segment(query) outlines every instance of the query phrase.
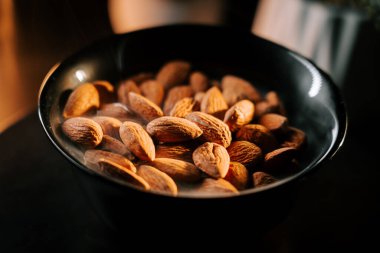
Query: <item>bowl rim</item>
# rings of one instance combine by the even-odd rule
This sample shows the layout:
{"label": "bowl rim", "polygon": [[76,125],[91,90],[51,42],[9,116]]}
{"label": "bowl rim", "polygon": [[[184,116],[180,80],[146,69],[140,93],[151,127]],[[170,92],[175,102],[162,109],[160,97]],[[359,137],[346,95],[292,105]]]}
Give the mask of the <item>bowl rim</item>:
{"label": "bowl rim", "polygon": [[[114,187],[126,188],[148,194],[151,194],[162,197],[169,197],[175,199],[181,198],[186,199],[219,199],[243,197],[249,195],[260,193],[282,187],[306,175],[320,167],[335,156],[342,146],[346,136],[348,124],[348,118],[345,104],[341,93],[339,89],[334,83],[330,76],[322,70],[311,60],[285,47],[246,31],[230,27],[198,24],[174,24],[155,27],[133,31],[121,34],[114,34],[93,42],[76,51],[67,57],[61,62],[57,63],[48,71],[41,84],[38,95],[38,114],[40,122],[46,134],[56,149],[77,167],[87,174],[98,178]],[[297,173],[288,176],[268,185],[256,188],[251,188],[241,191],[237,194],[200,195],[186,194],[180,194],[174,197],[171,195],[161,192],[157,192],[145,191],[137,187],[106,175],[102,175],[91,170],[70,154],[59,142],[52,131],[49,119],[44,118],[42,102],[46,99],[43,95],[52,76],[62,63],[79,54],[85,49],[108,40],[113,40],[124,39],[132,35],[165,29],[177,29],[219,29],[231,33],[243,33],[265,43],[272,47],[278,48],[287,52],[294,57],[309,64],[325,79],[325,85],[327,85],[334,97],[333,101],[336,107],[334,116],[337,120],[336,124],[338,128],[336,137],[333,141],[328,150],[318,159],[309,164]]]}

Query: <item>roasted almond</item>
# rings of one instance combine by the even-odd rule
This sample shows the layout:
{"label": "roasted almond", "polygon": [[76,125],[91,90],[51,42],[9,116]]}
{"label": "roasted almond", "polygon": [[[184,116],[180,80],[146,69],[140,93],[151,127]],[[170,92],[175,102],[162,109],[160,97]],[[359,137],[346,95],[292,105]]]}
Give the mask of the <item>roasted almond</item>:
{"label": "roasted almond", "polygon": [[260,117],[259,121],[259,125],[260,124],[264,126],[274,134],[277,135],[281,135],[285,133],[288,129],[288,119],[285,117],[281,115],[272,113],[268,113]]}
{"label": "roasted almond", "polygon": [[155,80],[146,80],[148,81],[144,81],[139,87],[143,95],[148,99],[153,102],[157,105],[160,106],[163,100],[164,96],[164,88],[162,84]]}
{"label": "roasted almond", "polygon": [[62,130],[64,134],[68,137],[74,142],[85,147],[90,148],[96,147],[102,140],[103,136],[103,132],[101,126],[93,120],[87,118],[81,117],[74,117],[66,120],[62,125]]}
{"label": "roasted almond", "polygon": [[223,77],[221,85],[223,91],[223,95],[228,105],[231,106],[235,104],[237,102],[244,99],[247,99],[254,102],[255,103],[260,102],[261,98],[260,94],[252,84],[246,80],[243,79],[232,75],[227,75]]}
{"label": "roasted almond", "polygon": [[94,81],[93,84],[98,91],[101,105],[102,104],[105,103],[109,103],[113,101],[114,101],[115,97],[115,92],[114,94],[115,89],[113,85],[109,82],[104,80],[96,80],[98,81]]}
{"label": "roasted almond", "polygon": [[195,165],[204,172],[210,176],[216,178],[224,178],[227,174],[230,162],[230,158],[226,149],[222,146],[216,143],[206,142],[197,148],[193,153],[193,160]]}
{"label": "roasted almond", "polygon": [[99,148],[103,150],[108,151],[119,154],[129,159],[130,160],[134,160],[135,157],[134,156],[125,144],[120,141],[119,140],[108,135],[103,135],[103,138],[101,143],[99,146]]}
{"label": "roasted almond", "polygon": [[174,106],[170,112],[170,116],[183,118],[188,114],[193,111],[193,109],[196,103],[193,98],[187,97],[189,98],[184,98],[178,101]]}
{"label": "roasted almond", "polygon": [[129,108],[133,111],[139,116],[148,122],[152,120],[160,117],[164,115],[160,107],[148,99],[144,97],[143,96],[133,92],[129,92],[128,96],[129,98]]}
{"label": "roasted almond", "polygon": [[108,151],[100,150],[90,150],[92,149],[85,151],[84,158],[85,164],[90,167],[94,169],[98,168],[100,166],[99,163],[102,160],[108,160],[118,164],[123,167],[134,172],[136,172],[136,168],[132,162],[130,160],[123,156],[119,154],[113,153]]}
{"label": "roasted almond", "polygon": [[276,113],[283,115],[285,115],[285,110],[282,102],[278,94],[274,91],[271,91],[267,93],[265,98],[268,103],[273,109]]}
{"label": "roasted almond", "polygon": [[287,132],[284,136],[283,141],[281,144],[281,147],[293,147],[299,150],[301,149],[305,146],[306,142],[306,133],[301,130],[297,128],[293,127],[288,127],[288,131]]}
{"label": "roasted almond", "polygon": [[133,81],[137,84],[140,84],[144,82],[145,81],[149,80],[154,79],[154,74],[151,72],[141,72],[132,76],[128,77],[128,80],[132,80]]}
{"label": "roasted almond", "polygon": [[178,191],[176,183],[174,182],[172,178],[165,173],[151,166],[145,165],[143,165],[138,168],[137,175],[138,175],[144,179],[150,186],[151,191],[163,192],[175,196],[178,194]]}
{"label": "roasted almond", "polygon": [[133,92],[137,94],[141,94],[141,92],[139,88],[135,82],[131,80],[126,80],[121,82],[118,88],[117,94],[118,96],[118,101],[123,104],[125,105],[129,105],[129,95],[128,97],[129,92]]}
{"label": "roasted almond", "polygon": [[194,109],[194,111],[198,111],[200,110],[200,106],[202,101],[205,94],[205,92],[197,92],[194,96],[194,100],[196,103],[196,109]]}
{"label": "roasted almond", "polygon": [[267,128],[262,125],[258,124],[248,124],[244,126],[237,132],[236,136],[237,140],[239,140],[248,141],[253,143],[260,147],[264,153],[270,152],[271,151],[275,149],[278,145],[276,139],[272,133]]}
{"label": "roasted almond", "polygon": [[103,104],[99,110],[97,112],[97,116],[103,116],[112,117],[117,119],[121,121],[124,121],[128,119],[136,117],[134,113],[127,108],[124,104],[118,103],[110,103],[106,104]]}
{"label": "roasted almond", "polygon": [[244,165],[238,162],[230,162],[229,168],[227,174],[224,178],[225,180],[229,182],[239,190],[243,190],[247,188],[249,177],[248,171]]}
{"label": "roasted almond", "polygon": [[228,108],[228,106],[222,94],[219,89],[220,88],[213,86],[215,87],[212,87],[207,91],[203,97],[200,107],[201,112],[207,113],[216,117],[220,119],[223,119],[224,115]]}
{"label": "roasted almond", "polygon": [[266,154],[265,157],[264,166],[267,170],[272,171],[279,170],[280,172],[282,168],[287,168],[295,157],[297,150],[293,147],[283,147],[285,148],[280,148]]}
{"label": "roasted almond", "polygon": [[191,87],[187,86],[176,86],[169,90],[165,100],[163,110],[165,114],[165,115],[169,115],[172,109],[177,102],[182,99],[188,97],[192,97],[194,93]]}
{"label": "roasted almond", "polygon": [[200,171],[194,164],[180,160],[173,159],[167,158],[156,158],[151,164],[156,168],[163,172],[167,174],[175,180],[186,182],[196,182],[200,180],[201,178],[201,173]]}
{"label": "roasted almond", "polygon": [[239,193],[237,189],[230,183],[222,178],[216,179],[209,178],[205,178],[202,183],[198,189],[199,192],[202,193],[211,194],[209,195],[224,193],[233,194],[237,194]]}
{"label": "roasted almond", "polygon": [[125,121],[120,127],[120,132],[119,130],[120,137],[123,142],[129,149],[133,154],[142,160],[151,161],[155,159],[155,149],[154,144],[151,138],[145,130],[139,124],[129,121]]}
{"label": "roasted almond", "polygon": [[252,174],[254,175],[252,176],[253,180],[254,187],[260,187],[268,185],[278,181],[277,179],[270,175],[264,172],[258,171]]}
{"label": "roasted almond", "polygon": [[64,108],[63,113],[63,117],[66,118],[81,116],[87,113],[92,109],[99,108],[100,104],[100,99],[98,91],[94,85],[90,83],[84,83],[75,88],[69,96]]}
{"label": "roasted almond", "polygon": [[201,130],[203,131],[202,138],[207,141],[216,143],[220,144],[225,147],[229,146],[232,140],[231,133],[228,126],[222,121],[218,119],[211,115],[201,112],[192,112],[186,116],[186,120],[187,119],[198,125]]}
{"label": "roasted almond", "polygon": [[178,142],[195,139],[201,135],[203,131],[194,123],[186,119],[175,117],[168,116],[164,116],[151,121],[147,126],[147,132],[158,140],[162,142]]}
{"label": "roasted almond", "polygon": [[183,160],[189,162],[193,162],[192,158],[192,154],[194,150],[194,149],[193,145],[189,144],[187,142],[185,143],[174,143],[162,144],[156,145],[156,158],[170,158],[179,160]]}
{"label": "roasted almond", "polygon": [[224,117],[224,121],[229,127],[232,132],[234,132],[241,128],[243,126],[249,123],[253,118],[255,109],[254,105],[251,101],[247,100],[241,100],[234,105],[226,112]]}
{"label": "roasted almond", "polygon": [[171,61],[165,64],[159,71],[156,77],[156,80],[160,82],[164,87],[166,90],[176,85],[178,85],[184,83],[184,82],[188,76],[190,71],[190,65],[188,62],[179,60],[174,60],[176,61]]}
{"label": "roasted almond", "polygon": [[102,129],[103,134],[106,135],[112,136],[114,138],[119,139],[119,130],[121,123],[121,121],[117,119],[112,117],[102,116],[98,116],[91,118],[100,125]]}
{"label": "roasted almond", "polygon": [[203,73],[199,71],[196,71],[191,73],[189,80],[191,88],[193,89],[195,93],[200,92],[206,91],[208,87],[209,83],[209,81],[206,75]]}
{"label": "roasted almond", "polygon": [[235,141],[231,143],[231,144],[227,149],[231,161],[236,162],[238,162],[246,166],[253,166],[257,165],[261,162],[262,158],[262,152],[260,148],[254,144],[250,142],[244,141]]}

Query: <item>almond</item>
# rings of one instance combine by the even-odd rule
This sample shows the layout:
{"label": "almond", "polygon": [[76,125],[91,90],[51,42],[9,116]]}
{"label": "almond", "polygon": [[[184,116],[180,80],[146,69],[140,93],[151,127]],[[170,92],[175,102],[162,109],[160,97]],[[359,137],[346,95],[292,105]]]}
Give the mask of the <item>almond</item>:
{"label": "almond", "polygon": [[200,180],[201,178],[201,173],[200,171],[194,164],[187,162],[179,160],[167,158],[156,158],[151,164],[158,169],[163,172],[167,174],[175,180],[186,182],[196,182]]}
{"label": "almond", "polygon": [[196,103],[195,102],[193,98],[187,97],[189,98],[184,98],[178,101],[174,106],[170,112],[170,116],[183,118],[188,114],[193,111],[193,109]]}
{"label": "almond", "polygon": [[75,117],[83,115],[87,113],[92,109],[99,108],[100,104],[100,99],[98,91],[93,84],[89,83],[84,83],[74,89],[68,98],[65,106],[63,112],[63,117],[66,118]]}
{"label": "almond", "polygon": [[189,75],[190,67],[191,67],[189,63],[184,61],[178,60],[174,61],[171,61],[165,64],[159,71],[156,77],[156,80],[160,82],[164,87],[167,90],[172,87],[176,85],[178,85],[184,82],[188,76]]}
{"label": "almond", "polygon": [[262,99],[261,98],[260,94],[252,84],[246,80],[243,79],[232,75],[227,75],[223,77],[221,85],[222,85],[223,95],[228,105],[231,106],[237,102],[243,99],[247,99],[254,102],[254,103],[258,102]]}
{"label": "almond", "polygon": [[162,84],[155,80],[146,80],[148,81],[144,81],[139,87],[143,95],[148,99],[153,102],[157,105],[160,106],[163,100],[164,96],[164,89],[162,85]]}
{"label": "almond", "polygon": [[264,153],[270,152],[271,151],[275,149],[278,145],[276,139],[272,133],[267,128],[262,125],[258,124],[249,124],[244,126],[237,132],[236,136],[237,140],[239,140],[248,141],[253,143],[260,147]]}
{"label": "almond", "polygon": [[196,108],[199,108],[199,109],[194,109],[194,111],[200,110],[200,109],[200,105],[202,101],[205,94],[205,92],[197,92],[194,96],[194,100],[196,103]]}
{"label": "almond", "polygon": [[248,171],[244,165],[238,162],[230,162],[229,168],[227,174],[224,179],[229,182],[239,190],[243,190],[247,188],[249,177]]}
{"label": "almond", "polygon": [[130,121],[126,121],[121,125],[119,133],[120,137],[123,142],[131,151],[134,155],[143,160],[151,161],[155,159],[155,149],[154,144],[151,138],[145,130],[138,124]]}
{"label": "almond", "polygon": [[133,111],[139,116],[148,122],[159,117],[163,116],[163,113],[160,107],[148,99],[138,94],[133,92],[129,92],[128,96],[129,100],[129,108]]}
{"label": "almond", "polygon": [[224,117],[224,121],[229,127],[232,132],[236,131],[243,126],[247,124],[253,119],[254,113],[254,109],[255,109],[254,105],[251,101],[247,100],[241,100],[234,105],[226,112]]}
{"label": "almond", "polygon": [[267,101],[261,101],[255,104],[255,118],[259,118],[265,114],[268,113],[275,113],[275,111],[273,107],[271,107]]}
{"label": "almond", "polygon": [[85,147],[90,148],[97,147],[95,146],[99,145],[103,137],[102,129],[100,125],[94,121],[90,119],[82,117],[75,117],[66,120],[62,125],[62,130],[64,134],[68,137],[74,142]]}
{"label": "almond", "polygon": [[179,193],[178,192],[177,186],[171,177],[170,177],[165,173],[151,166],[145,165],[143,165],[138,168],[137,174],[141,177],[150,185],[150,189],[153,191],[168,193],[169,194],[175,196]]}
{"label": "almond", "polygon": [[186,161],[189,162],[193,162],[192,158],[192,154],[194,150],[194,149],[193,145],[186,143],[178,143],[180,144],[174,143],[176,144],[164,144],[156,145],[156,158],[169,158]]}
{"label": "almond", "polygon": [[204,172],[210,176],[216,178],[221,178],[225,177],[228,171],[230,160],[227,150],[222,146],[216,143],[206,142],[197,148],[193,153],[193,158],[194,164]]}
{"label": "almond", "polygon": [[278,94],[274,91],[271,91],[267,93],[265,98],[268,103],[273,109],[273,111],[274,111],[279,114],[284,115],[286,114],[285,111],[283,104]]}
{"label": "almond", "polygon": [[132,162],[128,159],[122,155],[106,151],[100,150],[90,150],[92,149],[85,151],[84,158],[85,164],[90,167],[95,169],[99,167],[99,163],[100,161],[105,159],[113,162],[118,164],[123,167],[133,172],[136,172],[136,168]]}
{"label": "almond", "polygon": [[103,150],[112,152],[124,156],[130,160],[134,160],[135,157],[134,156],[125,144],[120,141],[119,140],[107,135],[103,135],[103,138],[101,143],[99,146],[99,148]]}
{"label": "almond", "polygon": [[103,80],[96,80],[98,81],[94,81],[93,84],[97,90],[98,91],[101,104],[105,103],[109,103],[115,100],[115,95],[114,91],[115,91],[114,87],[110,82]]}
{"label": "almond", "polygon": [[262,158],[262,152],[260,148],[254,144],[246,141],[235,141],[231,143],[231,144],[227,149],[229,155],[231,160],[232,161],[241,163],[246,166],[255,166],[259,164],[261,162]]}
{"label": "almond", "polygon": [[281,135],[285,133],[287,131],[288,127],[288,119],[285,117],[281,115],[272,113],[268,113],[260,117],[259,121],[259,125],[260,124],[264,126],[274,134],[277,135]]}
{"label": "almond", "polygon": [[151,72],[141,72],[139,73],[129,77],[128,80],[131,80],[135,82],[136,84],[140,84],[148,80],[150,80],[154,78],[154,74]]}
{"label": "almond", "polygon": [[238,191],[232,184],[225,180],[220,178],[219,179],[205,178],[202,183],[198,189],[198,191],[202,193],[213,194],[227,193],[230,194],[236,194],[240,193]]}
{"label": "almond", "polygon": [[124,104],[118,103],[110,103],[106,104],[103,104],[99,110],[97,112],[97,116],[103,116],[112,117],[117,119],[121,121],[124,121],[132,118],[136,118],[135,114],[127,108]]}
{"label": "almond", "polygon": [[93,120],[99,124],[101,126],[103,134],[106,135],[112,136],[114,138],[119,139],[119,130],[121,123],[121,121],[117,119],[112,117],[102,116],[97,116],[92,118],[92,120]]}
{"label": "almond", "polygon": [[260,187],[268,185],[278,181],[277,179],[270,175],[264,172],[259,171],[254,173],[253,174],[253,181],[254,187]]}
{"label": "almond", "polygon": [[194,93],[191,87],[187,86],[178,86],[171,89],[170,89],[166,97],[164,104],[163,110],[165,114],[165,115],[169,115],[172,109],[177,102],[182,99],[188,97],[192,97]]}
{"label": "almond", "polygon": [[126,80],[122,82],[121,82],[118,88],[117,94],[118,96],[118,101],[123,104],[125,105],[129,105],[129,98],[128,96],[129,92],[133,92],[137,94],[141,94],[141,92],[139,88],[135,82],[131,80]]}
{"label": "almond", "polygon": [[135,173],[119,164],[107,159],[100,159],[99,164],[99,169],[98,169],[101,173],[114,178],[120,179],[145,190],[150,190],[150,185],[141,177]]}
{"label": "almond", "polygon": [[164,116],[151,121],[147,126],[147,132],[158,140],[162,142],[179,142],[194,139],[202,135],[202,131],[197,125],[190,121],[182,118],[168,116]]}
{"label": "almond", "polygon": [[216,143],[220,144],[225,147],[229,146],[232,140],[231,133],[227,125],[222,121],[208,114],[201,112],[192,112],[186,116],[186,120],[187,119],[198,125],[201,130],[203,131],[202,138],[207,141]]}
{"label": "almond", "polygon": [[293,147],[283,147],[285,148],[280,148],[266,154],[265,156],[264,167],[268,170],[270,171],[281,170],[281,168],[287,168],[295,157],[297,150]]}
{"label": "almond", "polygon": [[196,72],[192,72],[189,79],[190,85],[193,90],[195,93],[200,92],[206,91],[208,87],[209,81],[206,75],[203,73],[199,71],[194,71]]}
{"label": "almond", "polygon": [[305,146],[306,142],[306,133],[301,130],[297,128],[293,127],[289,127],[288,130],[283,139],[283,141],[281,144],[282,147],[293,147],[299,150],[301,149]]}
{"label": "almond", "polygon": [[220,119],[223,119],[224,115],[228,108],[228,106],[222,94],[218,88],[214,86],[207,91],[203,97],[200,107],[201,111],[202,112],[210,114]]}

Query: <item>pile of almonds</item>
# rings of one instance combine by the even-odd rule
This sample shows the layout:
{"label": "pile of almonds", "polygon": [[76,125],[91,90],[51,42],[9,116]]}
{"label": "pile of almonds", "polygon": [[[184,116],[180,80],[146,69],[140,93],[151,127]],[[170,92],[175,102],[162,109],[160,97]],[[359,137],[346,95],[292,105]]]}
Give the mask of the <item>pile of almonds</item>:
{"label": "pile of almonds", "polygon": [[63,117],[62,132],[84,151],[84,163],[91,169],[100,174],[110,176],[149,191],[164,193],[175,196],[179,193],[205,194],[237,193],[245,189],[267,185],[277,181],[282,176],[294,172],[297,167],[296,157],[304,147],[306,137],[304,132],[296,128],[289,126],[282,103],[277,93],[271,90],[263,97],[255,87],[248,81],[233,75],[226,75],[219,81],[210,79],[201,71],[192,71],[190,64],[185,61],[177,60],[166,63],[156,74],[143,72],[122,81],[116,87],[106,81],[96,81],[79,85],[69,96],[62,113]]}

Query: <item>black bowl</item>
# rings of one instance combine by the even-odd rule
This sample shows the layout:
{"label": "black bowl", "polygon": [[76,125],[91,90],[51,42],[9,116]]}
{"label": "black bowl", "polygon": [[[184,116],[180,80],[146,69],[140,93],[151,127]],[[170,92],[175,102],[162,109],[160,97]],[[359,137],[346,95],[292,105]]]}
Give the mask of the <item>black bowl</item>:
{"label": "black bowl", "polygon": [[[308,60],[294,52],[246,32],[238,31],[226,28],[194,25],[176,25],[143,30],[120,35],[115,35],[85,48],[65,60],[50,71],[42,84],[39,99],[39,116],[47,135],[59,151],[75,165],[75,171],[84,185],[89,198],[97,211],[111,226],[124,225],[125,217],[137,215],[145,210],[151,210],[155,214],[150,218],[152,222],[173,220],[173,213],[185,214],[187,226],[192,226],[194,220],[222,221],[227,213],[245,222],[251,220],[257,228],[269,227],[283,217],[291,204],[294,187],[299,179],[332,157],[342,144],[344,139],[347,125],[345,108],[338,90],[329,77]],[[188,60],[198,69],[203,70],[216,79],[227,73],[237,75],[252,81],[262,91],[277,90],[284,102],[291,124],[305,131],[308,138],[308,146],[300,162],[301,170],[297,173],[269,186],[244,191],[238,196],[222,196],[214,198],[195,198],[184,196],[175,198],[162,195],[143,192],[132,187],[126,186],[110,178],[97,175],[83,164],[82,152],[63,137],[60,130],[62,102],[65,92],[86,81],[107,80],[115,83],[125,77],[143,71],[156,71],[164,62],[174,59]]]}

